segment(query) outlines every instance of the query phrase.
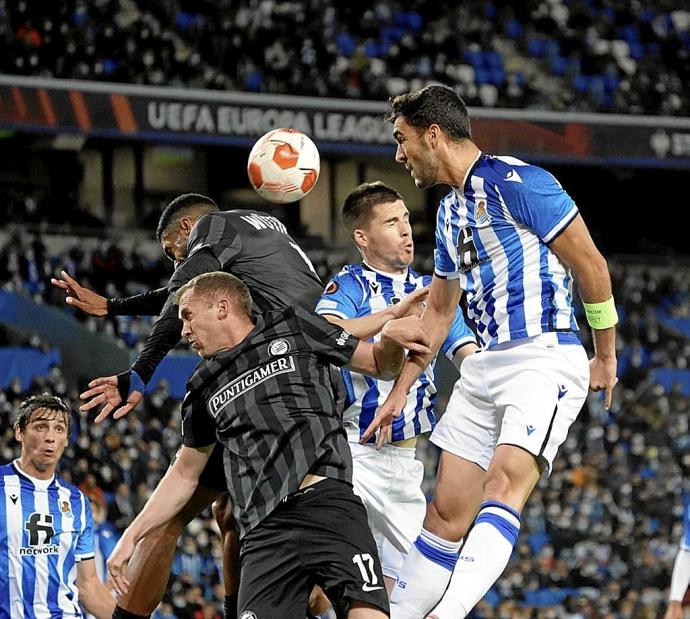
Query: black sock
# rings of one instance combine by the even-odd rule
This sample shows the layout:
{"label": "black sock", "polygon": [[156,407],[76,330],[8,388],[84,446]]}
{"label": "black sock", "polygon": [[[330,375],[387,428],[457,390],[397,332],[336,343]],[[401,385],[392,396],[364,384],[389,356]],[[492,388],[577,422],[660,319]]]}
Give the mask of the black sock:
{"label": "black sock", "polygon": [[138,615],[130,612],[118,606],[117,605],[112,615],[112,619],[150,619],[150,615]]}
{"label": "black sock", "polygon": [[226,595],[224,599],[224,613],[225,619],[234,619],[237,615],[237,593],[230,595]]}

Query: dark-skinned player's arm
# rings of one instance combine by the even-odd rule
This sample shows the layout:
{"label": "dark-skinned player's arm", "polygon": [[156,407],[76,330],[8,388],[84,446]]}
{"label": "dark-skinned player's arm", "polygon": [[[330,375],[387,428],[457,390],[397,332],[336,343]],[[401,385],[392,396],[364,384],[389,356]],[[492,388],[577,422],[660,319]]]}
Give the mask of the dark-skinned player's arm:
{"label": "dark-skinned player's arm", "polygon": [[360,443],[366,443],[372,435],[380,429],[377,439],[377,448],[382,447],[385,441],[390,437],[393,418],[401,414],[406,402],[408,392],[423,370],[427,367],[439,350],[456,315],[456,311],[462,292],[456,279],[444,279],[434,275],[427,300],[426,307],[421,319],[421,328],[428,338],[429,352],[423,354],[410,352],[386,400],[378,409],[375,417],[360,439]]}
{"label": "dark-skinned player's arm", "polygon": [[80,284],[64,270],[60,272],[60,278],[51,278],[51,283],[62,290],[67,294],[65,300],[67,304],[93,316],[151,316],[160,314],[169,294],[167,288],[161,288],[128,297],[107,298]]}
{"label": "dark-skinned player's arm", "polygon": [[142,400],[145,387],[163,358],[181,339],[182,324],[179,319],[175,293],[179,288],[198,275],[221,270],[220,261],[209,248],[202,248],[189,256],[175,271],[170,281],[167,291],[167,298],[162,310],[137,359],[129,370],[117,375],[97,378],[89,382],[89,389],[80,395],[81,399],[86,401],[79,409],[86,412],[99,405],[104,405],[94,421],[99,424],[112,413],[115,419],[125,416]]}

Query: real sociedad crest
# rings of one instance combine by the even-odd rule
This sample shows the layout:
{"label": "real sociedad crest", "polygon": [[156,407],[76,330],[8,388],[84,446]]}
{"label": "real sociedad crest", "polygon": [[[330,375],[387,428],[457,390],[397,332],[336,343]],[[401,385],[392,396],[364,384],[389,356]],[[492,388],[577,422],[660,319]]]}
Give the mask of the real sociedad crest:
{"label": "real sociedad crest", "polygon": [[475,222],[478,224],[484,224],[489,222],[490,218],[487,209],[487,205],[485,200],[479,199],[475,206]]}

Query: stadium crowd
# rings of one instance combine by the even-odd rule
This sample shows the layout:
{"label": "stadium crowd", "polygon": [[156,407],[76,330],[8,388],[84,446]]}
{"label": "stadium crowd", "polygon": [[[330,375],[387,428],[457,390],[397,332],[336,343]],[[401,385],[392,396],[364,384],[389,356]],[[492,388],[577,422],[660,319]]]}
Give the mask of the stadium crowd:
{"label": "stadium crowd", "polygon": [[[658,308],[663,307],[673,316],[685,316],[690,279],[685,269],[612,261],[611,266],[616,298],[620,306],[619,352],[621,380],[611,412],[605,412],[600,397],[593,393],[563,448],[551,478],[543,481],[525,510],[520,540],[508,570],[475,613],[475,617],[615,617],[636,619],[660,617],[681,530],[681,493],[685,473],[690,472],[690,446],[686,438],[690,419],[690,400],[679,384],[666,391],[652,379],[654,369],[686,369],[690,360],[690,343],[682,333],[669,329],[659,317]],[[56,366],[47,376],[35,379],[30,392],[48,391],[67,398],[75,409],[74,433],[60,473],[73,481],[104,510],[103,533],[112,536],[123,530],[142,507],[180,445],[179,402],[172,400],[165,384],[146,397],[143,407],[127,418],[97,426],[77,411],[78,391]],[[112,245],[89,254],[76,246],[59,255],[51,255],[40,239],[27,237],[17,240],[23,251],[6,247],[0,262],[4,282],[43,301],[53,294],[46,278],[65,266],[83,279],[112,291],[127,290],[124,273],[141,287],[161,285],[169,266],[148,264],[137,270],[137,259]],[[216,526],[209,513],[193,521],[179,545],[170,591],[158,612],[159,617],[214,617],[223,598],[220,582],[222,557]],[[424,440],[417,451],[426,464],[425,488],[432,489],[438,455],[435,447]],[[16,381],[0,394],[0,415],[7,420],[24,394]],[[3,423],[0,458],[8,462],[16,451],[9,424]],[[111,270],[104,270],[108,255],[114,257]],[[33,345],[45,348],[45,344],[34,338]],[[325,261],[321,268],[336,269]],[[62,305],[60,294],[53,301]]]}
{"label": "stadium crowd", "polygon": [[[166,285],[172,270],[172,264],[156,246],[148,253],[125,247],[115,241],[107,239],[96,241],[73,237],[58,249],[52,248],[44,240],[40,233],[29,234],[17,228],[0,251],[0,280],[5,290],[23,293],[37,302],[65,308],[63,293],[50,284],[50,278],[64,269],[84,285],[109,298],[133,295]],[[150,317],[117,316],[97,319],[74,310],[73,315],[91,331],[102,331],[115,337],[122,347],[136,349],[150,331],[152,322]],[[324,280],[345,261],[342,253],[317,248],[309,250],[310,258],[318,274]],[[186,343],[181,342],[178,347],[187,351]],[[160,252],[154,259],[148,255]]]}
{"label": "stadium crowd", "polygon": [[321,0],[286,2],[271,0],[196,0],[96,1],[73,0],[45,5],[20,0],[0,1],[0,71],[6,73],[210,89],[329,96],[378,100],[435,80],[454,85],[469,105],[645,114],[690,115],[690,103],[683,93],[689,77],[690,13],[685,4],[671,0],[623,2],[616,0],[533,0],[517,3],[500,0],[472,0],[461,3],[412,0],[379,0],[368,5]]}

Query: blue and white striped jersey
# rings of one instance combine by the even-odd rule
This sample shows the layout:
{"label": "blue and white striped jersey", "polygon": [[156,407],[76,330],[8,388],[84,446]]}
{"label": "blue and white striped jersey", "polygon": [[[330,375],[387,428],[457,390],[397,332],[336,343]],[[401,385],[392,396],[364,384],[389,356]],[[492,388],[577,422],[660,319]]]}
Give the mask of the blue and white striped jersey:
{"label": "blue and white striped jersey", "polygon": [[[365,264],[352,264],[346,266],[329,282],[316,307],[316,313],[323,315],[332,315],[345,319],[359,318],[370,315],[398,302],[407,295],[431,282],[431,276],[420,276],[409,268],[406,274],[387,274],[377,271]],[[357,442],[372,420],[379,406],[383,404],[393,385],[393,381],[382,381],[343,369],[342,371],[347,393],[344,420],[350,442]],[[434,382],[435,359],[425,370],[410,390],[404,414],[394,419],[392,429],[392,442],[414,437],[432,430],[436,423],[433,409],[436,393]],[[457,313],[441,350],[451,359],[462,345],[476,342],[476,338],[465,322],[462,312],[459,307]],[[374,342],[381,338],[377,335],[369,340]]]}
{"label": "blue and white striped jersey", "polygon": [[22,472],[16,462],[0,466],[0,619],[34,618],[83,617],[76,585],[77,561],[94,558],[93,521],[89,502],[76,487],[55,477],[50,480],[35,479]]}
{"label": "blue and white striped jersey", "polygon": [[436,234],[435,271],[439,277],[459,279],[460,286],[467,292],[468,318],[475,323],[478,335],[484,347],[556,330],[577,330],[572,301],[572,275],[549,248],[549,243],[555,239],[579,213],[577,206],[553,176],[545,170],[512,157],[480,155],[468,173],[462,188],[454,190],[441,200],[438,212]]}

